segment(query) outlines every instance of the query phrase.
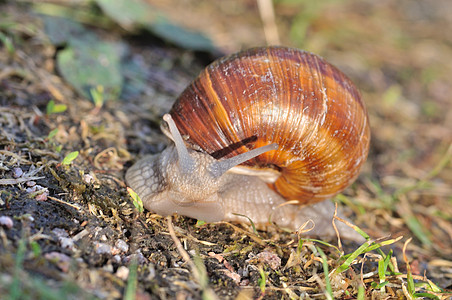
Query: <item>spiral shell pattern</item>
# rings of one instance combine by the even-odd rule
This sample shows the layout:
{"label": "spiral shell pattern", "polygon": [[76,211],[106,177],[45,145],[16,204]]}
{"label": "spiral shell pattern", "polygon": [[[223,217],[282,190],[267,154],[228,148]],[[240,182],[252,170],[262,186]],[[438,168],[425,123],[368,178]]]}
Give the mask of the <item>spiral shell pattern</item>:
{"label": "spiral shell pattern", "polygon": [[340,71],[320,57],[301,50],[283,47],[262,47],[241,52],[219,59],[208,66],[186,89],[176,101],[170,113],[182,134],[188,137],[187,143],[194,149],[201,149],[217,158],[233,156],[270,143],[277,143],[280,149],[265,153],[245,163],[248,167],[262,169],[272,169],[281,173],[278,179],[268,185],[288,200],[298,200],[300,204],[314,203],[333,196],[343,190],[354,181],[368,154],[370,135],[370,129],[366,109],[358,91],[350,80]]}

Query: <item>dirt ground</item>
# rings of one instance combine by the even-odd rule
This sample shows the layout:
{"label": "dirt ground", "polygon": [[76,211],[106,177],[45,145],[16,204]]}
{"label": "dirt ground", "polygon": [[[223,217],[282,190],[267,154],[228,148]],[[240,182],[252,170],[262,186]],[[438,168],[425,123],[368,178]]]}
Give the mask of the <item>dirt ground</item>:
{"label": "dirt ground", "polygon": [[[351,220],[371,237],[371,242],[388,244],[380,250],[360,254],[342,273],[337,271],[348,255],[361,247],[360,243],[346,242],[337,249],[337,240],[313,240],[272,225],[258,230],[247,224],[227,223],[206,224],[181,216],[165,218],[149,212],[138,213],[126,189],[123,173],[141,156],[162,151],[169,142],[160,131],[161,116],[170,109],[173,101],[205,65],[221,54],[266,43],[256,1],[148,1],[182,27],[203,32],[217,45],[214,51],[195,51],[186,49],[144,31],[132,32],[106,19],[98,7],[85,2],[41,1],[50,6],[40,6],[32,1],[0,1],[0,294],[13,299],[244,299],[252,298],[277,299],[308,298],[323,299],[331,295],[338,299],[396,299],[420,296],[446,300],[452,290],[452,68],[452,1],[329,1],[316,5],[301,1],[275,1],[276,20],[282,44],[312,51],[326,58],[349,76],[360,89],[369,112],[372,134],[370,154],[358,180],[335,199]],[[123,50],[122,61],[140,66],[132,73],[124,74],[123,89],[118,100],[96,105],[68,82],[57,65],[57,54],[66,46],[54,44],[45,28],[42,13],[62,14],[58,7],[77,12],[73,17],[101,40],[115,41]],[[396,269],[378,274],[378,265],[389,264]],[[70,163],[63,162],[66,156],[77,150],[79,155]],[[56,106],[48,107],[52,99]]]}

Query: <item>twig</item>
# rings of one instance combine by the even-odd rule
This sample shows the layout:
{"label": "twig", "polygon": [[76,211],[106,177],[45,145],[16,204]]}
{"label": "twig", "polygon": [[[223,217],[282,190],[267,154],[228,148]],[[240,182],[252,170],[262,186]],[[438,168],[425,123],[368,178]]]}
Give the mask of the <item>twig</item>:
{"label": "twig", "polygon": [[80,210],[80,207],[75,206],[77,205],[71,204],[65,201],[52,196],[48,196],[46,197],[54,201],[67,205],[76,209],[76,210]]}
{"label": "twig", "polygon": [[25,177],[14,179],[0,179],[0,185],[11,185],[18,184],[24,182],[36,180],[46,178],[43,176],[32,177],[34,176],[30,177]]}
{"label": "twig", "polygon": [[32,162],[28,160],[23,158],[15,153],[12,152],[7,150],[0,150],[0,154],[13,157],[15,159],[18,161],[22,162],[20,163],[32,164]]}
{"label": "twig", "polygon": [[171,218],[171,216],[167,216],[167,221],[169,233],[179,253],[187,264],[188,264],[192,272],[195,279],[200,285],[202,289],[203,295],[203,299],[218,299],[214,293],[207,285],[203,279],[198,268],[195,264],[191,259],[189,255],[185,250],[182,245],[180,241],[177,237],[175,233]]}
{"label": "twig", "polygon": [[272,2],[271,0],[257,0],[260,16],[263,23],[265,37],[266,37],[267,44],[272,45],[276,45],[280,44],[280,40],[277,28],[275,19],[275,15]]}
{"label": "twig", "polygon": [[338,205],[339,204],[335,203],[335,208],[334,215],[332,221],[332,225],[336,234],[338,241],[338,248],[343,252],[342,244],[341,241],[340,234],[336,225],[335,222],[336,217],[338,217],[337,214]]}

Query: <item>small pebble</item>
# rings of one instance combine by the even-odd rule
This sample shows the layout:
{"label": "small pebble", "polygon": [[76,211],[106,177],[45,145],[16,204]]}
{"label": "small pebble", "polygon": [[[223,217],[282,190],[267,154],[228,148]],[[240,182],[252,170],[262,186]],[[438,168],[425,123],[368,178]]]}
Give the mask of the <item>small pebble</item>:
{"label": "small pebble", "polygon": [[48,196],[48,191],[46,191],[40,194],[36,195],[35,200],[40,201],[46,201]]}
{"label": "small pebble", "polygon": [[36,185],[36,182],[34,181],[27,181],[26,184],[28,187],[32,187]]}
{"label": "small pebble", "polygon": [[52,232],[53,233],[58,237],[60,238],[61,237],[68,237],[68,233],[63,228],[59,228],[57,227],[53,229]]}
{"label": "small pebble", "polygon": [[62,248],[69,249],[73,250],[74,248],[74,242],[72,238],[61,237],[59,240],[60,244]]}
{"label": "small pebble", "polygon": [[8,216],[0,216],[0,225],[9,229],[13,227],[13,219]]}
{"label": "small pebble", "polygon": [[129,274],[129,270],[128,268],[124,266],[121,266],[117,269],[116,276],[119,278],[123,280],[127,280]]}
{"label": "small pebble", "polygon": [[134,259],[136,260],[138,264],[144,264],[148,261],[147,260],[142,254],[140,249],[139,248],[136,252],[136,253],[130,255],[123,258],[123,263],[126,264],[127,264]]}
{"label": "small pebble", "polygon": [[129,250],[129,246],[124,240],[120,239],[118,239],[115,244],[115,247],[122,252],[124,252],[124,253],[128,251]]}
{"label": "small pebble", "polygon": [[103,266],[103,270],[104,270],[110,273],[113,273],[113,266],[112,264],[108,264]]}
{"label": "small pebble", "polygon": [[34,186],[26,188],[26,192],[29,194],[36,192],[37,189],[36,186]]}
{"label": "small pebble", "polygon": [[71,258],[68,256],[64,254],[57,252],[49,252],[51,253],[47,253],[43,256],[48,260],[51,261],[57,265],[64,273],[68,272],[69,270]]}
{"label": "small pebble", "polygon": [[96,246],[96,253],[101,254],[111,254],[111,252],[112,250],[110,245],[103,243],[97,243]]}
{"label": "small pebble", "polygon": [[89,174],[85,174],[83,177],[84,182],[88,184],[92,183],[93,181],[94,183],[94,178],[93,176]]}
{"label": "small pebble", "polygon": [[[31,186],[28,184],[32,182],[30,181],[26,184],[30,186],[26,189],[26,191],[29,195],[30,194],[41,191],[40,193],[35,196],[35,199],[39,201],[46,201],[49,194],[49,192],[47,188],[43,187],[40,185],[31,185]],[[33,183],[35,184],[34,181]]]}
{"label": "small pebble", "polygon": [[260,252],[262,253],[257,254],[257,258],[260,259],[258,260],[267,264],[274,270],[280,267],[281,265],[281,258],[275,254],[271,252],[267,251]]}
{"label": "small pebble", "polygon": [[17,167],[15,168],[13,168],[13,176],[14,178],[18,178],[22,176],[23,174],[23,170],[21,168]]}
{"label": "small pebble", "polygon": [[112,258],[112,262],[119,264],[121,261],[121,256],[119,255],[114,255]]}

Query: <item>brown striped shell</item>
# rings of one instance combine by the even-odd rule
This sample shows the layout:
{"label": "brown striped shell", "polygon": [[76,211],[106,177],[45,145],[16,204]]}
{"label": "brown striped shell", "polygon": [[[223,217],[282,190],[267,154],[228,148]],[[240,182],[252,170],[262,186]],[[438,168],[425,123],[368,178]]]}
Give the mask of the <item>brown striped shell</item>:
{"label": "brown striped shell", "polygon": [[333,196],[343,190],[353,182],[368,154],[370,131],[367,112],[359,93],[351,81],[340,71],[320,57],[300,50],[282,47],[263,47],[245,51],[217,60],[206,68],[186,89],[177,100],[170,113],[182,135],[189,137],[187,143],[194,149],[200,149],[216,158],[233,156],[270,143],[278,143],[279,150],[267,152],[245,163],[252,168],[277,170],[281,174],[276,181],[268,185],[288,200],[299,200],[300,204],[314,203]]}

